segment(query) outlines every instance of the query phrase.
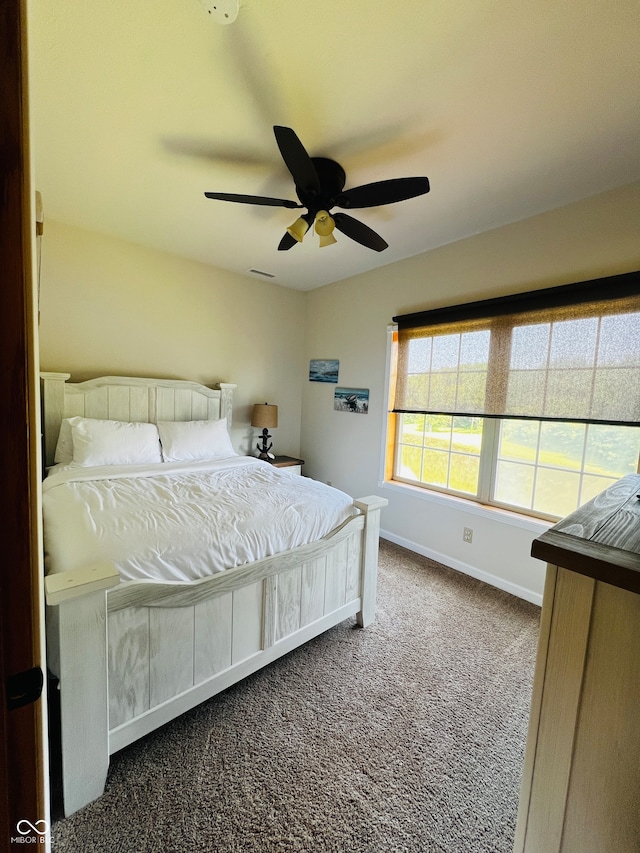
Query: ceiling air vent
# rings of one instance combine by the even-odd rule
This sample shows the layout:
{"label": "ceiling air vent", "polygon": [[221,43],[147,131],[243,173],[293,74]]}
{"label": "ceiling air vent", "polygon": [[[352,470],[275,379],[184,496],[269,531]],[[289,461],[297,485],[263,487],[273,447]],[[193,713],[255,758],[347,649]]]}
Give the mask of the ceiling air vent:
{"label": "ceiling air vent", "polygon": [[262,277],[271,279],[275,278],[275,275],[270,273],[253,268],[249,269],[249,273],[257,275]]}

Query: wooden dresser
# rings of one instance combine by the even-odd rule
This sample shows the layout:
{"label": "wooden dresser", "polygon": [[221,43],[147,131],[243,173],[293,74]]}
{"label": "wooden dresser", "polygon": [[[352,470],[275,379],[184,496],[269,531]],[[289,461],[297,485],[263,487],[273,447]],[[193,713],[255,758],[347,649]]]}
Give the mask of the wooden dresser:
{"label": "wooden dresser", "polygon": [[638,853],[640,849],[640,498],[640,475],[628,475],[533,542],[532,555],[548,563],[541,619],[541,628],[514,851],[520,853]]}

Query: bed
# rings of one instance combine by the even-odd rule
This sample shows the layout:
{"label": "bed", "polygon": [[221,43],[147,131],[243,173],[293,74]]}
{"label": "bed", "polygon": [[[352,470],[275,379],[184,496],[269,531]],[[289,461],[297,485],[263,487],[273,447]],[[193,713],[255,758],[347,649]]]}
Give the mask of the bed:
{"label": "bed", "polygon": [[[212,389],[194,382],[109,376],[71,384],[67,373],[42,373],[43,457],[50,473],[43,483],[47,652],[48,668],[59,679],[64,812],[69,815],[103,794],[111,755],[343,620],[355,616],[358,626],[365,627],[374,620],[380,511],[387,501],[374,495],[340,505],[337,491],[246,456],[220,456],[219,441],[228,441],[234,385],[223,383]],[[184,478],[226,496],[245,476],[254,478],[240,495],[245,507],[231,527],[216,516],[215,535],[182,535],[182,505],[172,489],[183,490]],[[147,450],[150,430],[161,430],[160,460],[139,457],[138,444],[131,460],[98,455],[93,431],[84,445],[85,430],[114,424],[127,430],[126,448],[134,434]],[[131,543],[124,540],[131,516],[139,523],[151,513],[143,502],[149,488],[165,496],[165,512],[152,545],[128,560]],[[253,523],[246,505],[248,494],[256,496],[250,512],[257,518],[266,515],[265,542],[247,547],[239,534]],[[214,460],[191,458],[189,452],[202,434],[215,424]],[[322,503],[322,512],[301,509],[299,490],[307,483]],[[116,546],[100,541],[94,552],[90,532],[100,527],[117,529]],[[201,516],[203,531],[208,516],[199,490],[194,505],[189,504],[183,513]],[[65,530],[64,503],[77,504]],[[312,517],[311,530],[299,532],[298,521]],[[296,520],[278,524],[290,505]],[[331,494],[339,504],[330,513],[324,500]],[[167,530],[174,549],[156,541]],[[185,552],[202,539],[204,554]],[[72,464],[74,451],[81,456],[88,450],[80,464]],[[276,496],[286,484],[291,498]],[[86,500],[99,510],[87,516]],[[125,515],[126,504],[135,509],[132,516]],[[134,525],[134,540],[143,537]],[[178,447],[176,458],[166,451]]]}

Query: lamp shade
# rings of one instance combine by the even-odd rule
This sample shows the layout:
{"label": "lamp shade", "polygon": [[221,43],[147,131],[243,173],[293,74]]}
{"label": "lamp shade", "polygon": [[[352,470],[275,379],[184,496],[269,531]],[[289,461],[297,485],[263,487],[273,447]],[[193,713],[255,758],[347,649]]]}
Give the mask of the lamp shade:
{"label": "lamp shade", "polygon": [[277,405],[263,403],[265,404],[254,404],[251,425],[254,427],[271,429],[278,427],[278,409]]}
{"label": "lamp shade", "polygon": [[315,230],[320,239],[319,242],[320,247],[327,246],[337,242],[333,234],[335,224],[334,220],[327,211],[322,210],[318,212],[315,221]]}
{"label": "lamp shade", "polygon": [[304,218],[300,217],[290,226],[286,230],[291,236],[299,242],[302,242],[305,235],[309,227],[309,223]]}
{"label": "lamp shade", "polygon": [[322,210],[317,213],[315,221],[315,230],[318,235],[323,236],[327,236],[333,232],[335,225],[335,221],[326,210]]}

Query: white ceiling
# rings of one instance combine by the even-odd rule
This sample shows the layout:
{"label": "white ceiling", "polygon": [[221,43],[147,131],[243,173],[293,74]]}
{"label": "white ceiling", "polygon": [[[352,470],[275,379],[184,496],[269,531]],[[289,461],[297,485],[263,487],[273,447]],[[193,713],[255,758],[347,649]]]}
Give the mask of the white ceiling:
{"label": "white ceiling", "polygon": [[[382,3],[365,0],[241,0],[237,20],[223,27],[211,18],[202,0],[30,0],[31,105],[37,188],[43,193],[45,217],[144,244],[248,276],[251,267],[271,273],[279,284],[304,291],[640,179],[640,7],[637,0],[413,0]],[[313,234],[285,253],[275,248],[297,211],[205,200],[204,190],[295,198],[293,182],[280,157],[272,130],[274,123],[293,127],[311,156],[330,156],[344,165],[348,187],[393,177],[427,175],[432,185],[430,194],[393,205],[350,212],[385,237],[390,247],[378,254],[337,233],[338,244],[320,250]]]}

